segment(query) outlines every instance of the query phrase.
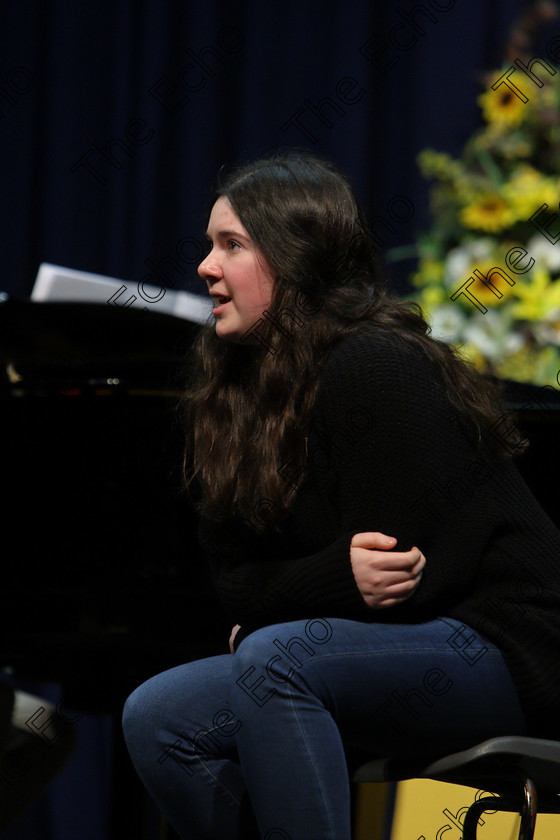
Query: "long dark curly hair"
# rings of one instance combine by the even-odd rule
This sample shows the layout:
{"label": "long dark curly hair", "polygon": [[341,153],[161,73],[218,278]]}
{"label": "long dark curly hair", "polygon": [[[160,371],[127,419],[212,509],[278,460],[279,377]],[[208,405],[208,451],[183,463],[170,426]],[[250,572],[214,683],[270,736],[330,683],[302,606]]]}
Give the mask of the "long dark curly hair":
{"label": "long dark curly hair", "polygon": [[[187,431],[184,464],[185,487],[198,478],[198,492],[190,497],[199,511],[220,520],[238,518],[258,533],[281,526],[281,520],[289,511],[296,492],[280,472],[289,460],[294,473],[303,475],[306,459],[306,435],[321,370],[331,348],[343,336],[369,328],[398,334],[421,350],[440,370],[450,404],[481,443],[483,430],[497,425],[507,417],[507,447],[493,444],[500,457],[509,457],[508,447],[525,445],[504,404],[499,387],[482,377],[447,344],[433,338],[418,304],[394,298],[385,287],[375,256],[375,248],[358,200],[350,183],[332,163],[310,154],[289,153],[259,160],[235,170],[218,186],[210,205],[225,196],[257,247],[272,268],[275,280],[270,306],[259,323],[258,341],[235,343],[216,337],[214,323],[203,326],[193,348],[189,379],[182,403]],[[259,501],[264,499],[275,511],[274,521],[255,514]]]}

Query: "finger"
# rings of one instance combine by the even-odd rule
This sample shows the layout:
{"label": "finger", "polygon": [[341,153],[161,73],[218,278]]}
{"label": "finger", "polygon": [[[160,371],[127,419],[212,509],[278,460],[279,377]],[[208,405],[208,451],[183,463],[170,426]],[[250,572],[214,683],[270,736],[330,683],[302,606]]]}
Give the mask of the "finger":
{"label": "finger", "polygon": [[382,598],[389,597],[408,597],[415,591],[419,584],[420,580],[418,577],[414,579],[410,578],[408,580],[396,582],[387,586],[384,590]]}
{"label": "finger", "polygon": [[418,548],[414,547],[409,552],[391,552],[391,554],[384,555],[388,558],[397,558],[400,563],[402,568],[413,570],[417,567],[423,568],[426,562],[426,558]]}
{"label": "finger", "polygon": [[385,547],[389,548],[396,544],[397,541],[395,537],[390,536],[377,532],[362,532],[354,535],[351,541],[351,545],[354,546],[366,548],[377,548],[375,547],[383,548]]}
{"label": "finger", "polygon": [[365,586],[373,592],[384,592],[393,587],[400,585],[416,585],[420,575],[412,575],[407,571],[398,572],[377,571],[362,579]]}
{"label": "finger", "polygon": [[403,601],[412,596],[417,588],[418,582],[407,581],[392,585],[391,587],[385,588],[381,591],[377,588],[373,588],[362,587],[362,595],[366,601],[370,606],[376,603],[384,603],[385,601],[394,599]]}
{"label": "finger", "polygon": [[396,585],[387,590],[380,598],[378,593],[375,600],[382,606],[395,605],[399,603],[402,603],[411,597],[415,592],[420,581],[415,582],[408,582],[405,584]]}
{"label": "finger", "polygon": [[356,550],[369,553],[362,555],[362,559],[379,569],[388,570],[401,570],[411,572],[419,562],[422,569],[425,562],[421,562],[423,556],[418,549],[407,552],[389,552],[376,549],[367,549],[364,548]]}
{"label": "finger", "polygon": [[415,575],[421,574],[426,564],[426,560],[425,556],[421,554],[421,555],[417,563],[412,567],[411,573]]}

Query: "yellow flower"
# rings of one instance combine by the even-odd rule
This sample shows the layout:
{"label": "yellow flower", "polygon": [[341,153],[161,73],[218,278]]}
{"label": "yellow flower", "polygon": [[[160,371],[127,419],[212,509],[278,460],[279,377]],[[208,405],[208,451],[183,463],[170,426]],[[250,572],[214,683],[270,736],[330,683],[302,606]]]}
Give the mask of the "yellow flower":
{"label": "yellow flower", "polygon": [[426,285],[439,284],[442,282],[444,267],[440,261],[432,258],[425,258],[420,261],[418,271],[412,276],[412,283],[416,286],[421,287]]}
{"label": "yellow flower", "polygon": [[495,124],[505,127],[511,127],[519,125],[523,120],[526,114],[526,104],[517,95],[512,92],[506,84],[501,84],[496,90],[490,89],[478,97],[477,101],[482,108],[484,117],[488,123]]}
{"label": "yellow flower", "polygon": [[552,282],[547,269],[541,266],[533,269],[525,278],[517,280],[514,289],[515,297],[519,300],[512,307],[513,316],[519,320],[538,321],[543,320],[551,310],[560,305],[560,281]]}
{"label": "yellow flower", "polygon": [[463,208],[460,213],[460,219],[463,225],[468,228],[481,230],[490,233],[494,233],[510,227],[514,223],[515,218],[505,200],[496,193],[489,193],[478,197],[480,198]]}
{"label": "yellow flower", "polygon": [[502,189],[502,194],[516,220],[526,221],[545,203],[551,206],[558,205],[560,189],[554,179],[544,176],[532,167],[527,165],[519,168],[514,176]]}
{"label": "yellow flower", "polygon": [[[499,306],[514,295],[515,284],[513,287],[501,276],[497,273],[490,273],[495,267],[502,268],[505,274],[512,275],[495,262],[486,261],[471,265],[469,272],[455,285],[458,290],[471,276],[475,280],[468,286],[467,293],[471,293],[484,307],[490,308]],[[460,299],[469,309],[473,309],[475,305],[461,294]]]}
{"label": "yellow flower", "polygon": [[424,309],[429,311],[433,308],[447,301],[447,296],[445,290],[440,286],[428,286],[422,290],[419,301],[423,310]]}

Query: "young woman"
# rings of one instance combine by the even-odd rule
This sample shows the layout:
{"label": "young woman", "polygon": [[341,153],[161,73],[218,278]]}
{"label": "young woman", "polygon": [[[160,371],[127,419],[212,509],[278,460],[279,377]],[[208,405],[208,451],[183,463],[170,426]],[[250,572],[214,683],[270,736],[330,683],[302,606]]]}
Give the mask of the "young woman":
{"label": "young woman", "polygon": [[130,754],[145,785],[182,838],[265,838],[269,840],[350,840],[349,756],[431,756],[465,748],[503,733],[560,736],[560,533],[537,503],[512,462],[511,452],[524,446],[496,391],[443,343],[432,339],[417,306],[393,299],[382,287],[366,222],[351,186],[334,166],[315,157],[295,154],[258,161],[233,173],[215,195],[208,223],[209,254],[198,269],[215,301],[213,324],[201,328],[187,400],[190,482],[199,489],[200,541],[210,561],[218,592],[233,621],[230,652],[174,668],[145,682],[126,701],[124,727]]}

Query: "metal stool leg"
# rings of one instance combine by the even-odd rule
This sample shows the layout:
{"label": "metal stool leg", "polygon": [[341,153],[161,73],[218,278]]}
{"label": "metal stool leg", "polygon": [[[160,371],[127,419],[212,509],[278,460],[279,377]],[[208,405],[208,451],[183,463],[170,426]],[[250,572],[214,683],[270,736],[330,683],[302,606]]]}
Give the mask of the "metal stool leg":
{"label": "metal stool leg", "polygon": [[533,840],[537,813],[537,794],[536,787],[531,779],[526,779],[524,783],[523,795],[524,795],[523,805],[521,811],[521,822],[518,840]]}
{"label": "metal stool leg", "polygon": [[[519,813],[519,802],[512,797],[504,796],[493,796],[479,799],[471,804],[465,818],[463,825],[463,840],[476,840],[476,836],[478,820],[483,812],[488,811],[511,811]],[[529,840],[529,837],[522,839]]]}
{"label": "metal stool leg", "polygon": [[463,825],[463,840],[476,840],[476,836],[478,821],[482,813],[486,810],[497,810],[496,803],[499,802],[500,797],[486,797],[478,800],[472,803],[465,817]]}

